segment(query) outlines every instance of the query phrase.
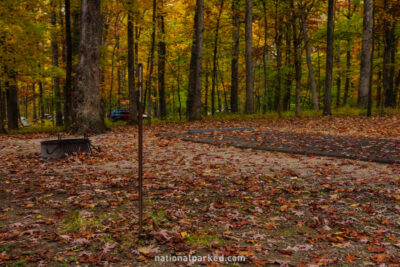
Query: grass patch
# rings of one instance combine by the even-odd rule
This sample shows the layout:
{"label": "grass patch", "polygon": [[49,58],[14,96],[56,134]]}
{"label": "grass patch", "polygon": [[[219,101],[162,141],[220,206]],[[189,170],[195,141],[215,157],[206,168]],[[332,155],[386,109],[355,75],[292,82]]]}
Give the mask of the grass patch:
{"label": "grass patch", "polygon": [[63,232],[69,232],[84,231],[88,229],[92,229],[97,227],[101,224],[100,220],[96,219],[87,219],[81,216],[78,211],[71,211],[70,214],[71,216],[63,221],[62,225],[63,227]]}
{"label": "grass patch", "polygon": [[220,245],[224,245],[224,241],[214,234],[202,233],[194,233],[192,234],[187,234],[184,238],[186,242],[192,245],[192,244],[196,244],[198,248],[206,248],[204,247],[210,248],[211,246],[211,242],[216,242]]}
{"label": "grass patch", "polygon": [[24,260],[20,260],[16,262],[14,266],[23,266],[27,264],[28,263],[27,260],[23,259]]}

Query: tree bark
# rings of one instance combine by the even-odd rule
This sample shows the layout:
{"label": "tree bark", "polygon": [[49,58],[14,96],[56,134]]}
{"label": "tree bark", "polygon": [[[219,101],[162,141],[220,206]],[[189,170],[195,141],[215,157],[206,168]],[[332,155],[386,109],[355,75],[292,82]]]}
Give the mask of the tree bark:
{"label": "tree bark", "polygon": [[[215,111],[215,89],[217,82],[217,60],[218,46],[218,42],[219,26],[223,8],[224,0],[219,0],[220,2],[219,10],[217,19],[216,24],[214,39],[213,60],[212,81],[212,90],[211,94],[212,102],[212,115],[214,115]],[[220,112],[220,101],[219,103],[219,107],[218,108]]]}
{"label": "tree bark", "polygon": [[282,53],[281,49],[282,43],[282,35],[281,31],[282,31],[280,15],[278,11],[279,7],[279,0],[276,0],[275,5],[275,34],[276,54],[277,74],[277,78],[275,93],[275,108],[278,112],[279,116],[281,116],[281,113],[283,109],[283,103],[281,83],[281,77],[282,57]]}
{"label": "tree bark", "polygon": [[4,134],[8,133],[7,132],[5,128],[5,109],[4,110],[5,105],[5,101],[3,93],[1,86],[1,82],[0,85],[0,133]]}
{"label": "tree bark", "polygon": [[[61,100],[60,85],[60,81],[58,77],[54,77],[53,82],[55,98],[56,121],[56,126],[61,126],[63,125],[63,121],[61,107]],[[51,44],[52,50],[52,56],[53,66],[58,69],[59,63],[58,58],[59,52],[58,45],[58,41],[57,34],[53,33]],[[57,19],[55,7],[52,7],[55,9],[52,11],[51,18],[51,23],[55,31],[57,20]]]}
{"label": "tree bark", "polygon": [[[158,61],[158,81],[159,97],[160,115],[163,120],[167,117],[166,92],[165,91],[165,61],[166,53],[165,32],[164,17],[163,13],[160,13],[159,18],[159,26],[161,37],[159,42]],[[163,3],[161,0],[161,4]]]}
{"label": "tree bark", "polygon": [[236,113],[239,111],[238,106],[238,75],[239,69],[238,71],[239,66],[238,61],[239,63],[239,37],[240,25],[239,10],[238,6],[239,2],[238,0],[232,0],[232,21],[234,29],[233,32],[233,51],[231,65],[231,112]]}
{"label": "tree bark", "polygon": [[69,127],[71,123],[71,118],[72,96],[72,42],[71,29],[70,0],[65,0],[65,24],[66,46],[66,77],[64,91],[64,123],[65,127]]}
{"label": "tree bark", "polygon": [[253,0],[246,0],[245,28],[245,50],[246,72],[246,94],[245,113],[250,114],[254,113],[254,73],[252,55],[252,41],[253,37],[252,28]]}
{"label": "tree bark", "polygon": [[268,47],[267,40],[268,34],[267,13],[266,4],[266,0],[262,1],[263,8],[264,28],[264,34],[263,55],[263,64],[264,84],[263,101],[262,108],[263,114],[265,114],[267,110],[268,94],[268,87],[267,66],[267,61]]}
{"label": "tree bark", "polygon": [[341,98],[341,76],[342,74],[340,64],[340,57],[341,53],[340,46],[337,46],[337,52],[336,50],[335,60],[337,68],[336,75],[336,108],[339,108],[340,106]]}
{"label": "tree bark", "polygon": [[301,6],[301,11],[300,18],[303,35],[305,44],[306,52],[306,57],[307,65],[309,72],[309,77],[311,89],[312,96],[313,108],[315,110],[319,110],[319,99],[317,91],[317,87],[311,59],[311,48],[310,43],[306,21],[305,11],[303,6]]}
{"label": "tree bark", "polygon": [[156,0],[153,0],[153,18],[152,20],[153,24],[153,28],[151,38],[151,47],[149,59],[149,71],[147,85],[147,102],[148,100],[147,109],[147,116],[149,126],[151,124],[152,102],[152,96],[151,98],[152,92],[151,88],[152,86],[152,79],[154,63],[155,40],[156,34],[156,12],[157,4]]}
{"label": "tree bark", "polygon": [[81,134],[90,133],[98,134],[105,131],[104,114],[101,101],[99,88],[100,84],[99,61],[99,47],[101,43],[101,38],[102,30],[101,23],[100,0],[82,0],[81,7],[81,29],[79,51],[79,61],[77,69],[78,70],[75,79],[75,84],[73,110],[73,121],[71,125],[71,130],[75,133]]}
{"label": "tree bark", "polygon": [[205,94],[204,109],[204,113],[206,117],[208,114],[208,99],[209,83],[209,73],[208,62],[206,63],[205,78]]}
{"label": "tree bark", "polygon": [[[346,73],[345,78],[346,76],[345,83],[344,93],[343,100],[343,105],[344,107],[347,103],[348,94],[350,85],[350,78],[351,58],[351,50],[350,52],[351,46],[351,41],[352,40],[348,39],[346,55]],[[347,0],[348,10],[348,11],[347,15],[345,15],[349,21],[350,21],[352,14],[351,4],[351,0]]]}
{"label": "tree bark", "polygon": [[[387,14],[384,19],[383,26],[384,45],[383,66],[383,93],[382,95],[384,106],[389,107],[394,107],[395,102],[393,92],[393,77],[391,73],[392,53],[393,48],[394,50],[394,23],[387,17],[391,16],[390,12],[391,12],[389,5],[389,0],[384,0],[384,9]],[[383,106],[381,112],[383,114]]]}
{"label": "tree bark", "polygon": [[33,111],[33,120],[35,123],[37,119],[37,115],[36,100],[36,94],[35,83],[32,83],[32,95]]}
{"label": "tree bark", "polygon": [[300,117],[300,106],[299,108],[300,101],[301,79],[302,75],[301,64],[301,53],[300,51],[301,41],[298,35],[297,28],[296,19],[298,15],[295,9],[294,4],[294,0],[291,0],[290,7],[291,5],[292,13],[292,18],[291,16],[292,24],[293,46],[294,57],[295,77],[295,83],[296,81],[295,90],[296,97],[295,102],[295,113],[296,117]]}
{"label": "tree bark", "polygon": [[14,130],[18,129],[18,121],[19,115],[18,104],[18,100],[17,79],[16,74],[14,70],[7,69],[6,71],[7,79],[5,83],[6,94],[7,102],[7,114],[8,126],[8,130]]}
{"label": "tree bark", "polygon": [[331,115],[331,102],[332,82],[333,60],[333,43],[334,35],[333,37],[334,27],[334,0],[328,0],[328,10],[327,33],[327,37],[326,60],[326,70],[325,85],[324,104],[324,108],[323,115]]}
{"label": "tree bark", "polygon": [[373,62],[375,47],[375,17],[374,19],[375,11],[375,5],[376,4],[372,3],[372,37],[371,35],[372,43],[371,53],[370,62],[370,68],[369,79],[368,96],[367,113],[367,117],[370,117],[372,114],[372,88],[373,78],[374,62]]}
{"label": "tree bark", "polygon": [[196,0],[196,8],[194,22],[194,33],[192,46],[190,66],[189,81],[188,95],[187,102],[187,116],[188,120],[201,120],[201,91],[202,69],[202,56],[203,40],[204,18],[204,0]]}
{"label": "tree bark", "polygon": [[349,77],[351,65],[351,59],[350,44],[350,40],[348,43],[348,49],[346,52],[346,76],[344,92],[343,101],[343,105],[344,107],[347,103],[347,100],[349,91],[350,83],[350,77]]}
{"label": "tree bark", "polygon": [[[212,106],[212,115],[214,115],[215,111],[215,89],[217,85],[217,67],[216,69],[217,64],[217,60],[218,42],[218,35],[219,27],[220,17],[222,13],[223,0],[220,0],[220,5],[221,5],[219,10],[216,23],[216,27],[214,37],[213,59],[212,80],[211,98]],[[218,100],[218,110],[220,110],[219,94],[217,92]]]}
{"label": "tree bark", "polygon": [[[41,81],[40,80],[38,84],[39,86],[39,117],[42,122],[43,122],[45,111],[44,95],[43,86],[43,82]],[[41,68],[40,65],[39,68]]]}
{"label": "tree bark", "polygon": [[128,77],[129,99],[129,117],[128,124],[132,125],[136,123],[138,114],[137,107],[137,93],[135,87],[135,61],[134,42],[135,44],[134,35],[134,22],[133,17],[130,10],[128,10],[128,27],[127,31],[128,49]]}
{"label": "tree bark", "polygon": [[285,37],[286,41],[285,47],[286,45],[285,52],[285,62],[287,70],[285,82],[286,93],[284,99],[284,110],[286,111],[290,111],[291,94],[292,80],[293,79],[292,75],[291,54],[291,49],[290,28],[291,25],[288,21],[286,24],[286,35],[285,33],[286,39]]}
{"label": "tree bark", "polygon": [[371,48],[372,40],[373,8],[373,0],[364,0],[364,5],[363,28],[362,45],[361,60],[360,75],[358,104],[362,107],[366,107],[368,103],[368,96],[370,76],[371,64]]}

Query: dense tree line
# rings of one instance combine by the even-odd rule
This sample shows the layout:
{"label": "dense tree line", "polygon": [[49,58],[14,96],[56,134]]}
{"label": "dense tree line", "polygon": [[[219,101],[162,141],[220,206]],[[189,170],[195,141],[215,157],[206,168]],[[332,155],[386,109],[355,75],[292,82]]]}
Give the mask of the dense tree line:
{"label": "dense tree line", "polygon": [[269,111],[284,112],[293,111],[298,117],[301,110],[323,110],[324,115],[332,115],[332,109],[348,106],[356,106],[371,113],[374,108],[383,114],[386,108],[398,108],[400,88],[399,52],[400,24],[400,2],[392,0],[343,0],[315,1],[293,0],[214,0],[210,1],[134,0],[74,0],[28,1],[18,4],[11,0],[2,0],[0,4],[0,132],[18,128],[18,119],[22,116],[35,120],[48,116],[52,116],[57,124],[78,133],[105,131],[104,119],[114,108],[128,108],[130,113],[129,123],[135,124],[137,116],[136,66],[140,62],[144,63],[145,89],[142,95],[149,121],[152,117],[165,118],[178,115],[193,120],[223,112],[264,113]]}

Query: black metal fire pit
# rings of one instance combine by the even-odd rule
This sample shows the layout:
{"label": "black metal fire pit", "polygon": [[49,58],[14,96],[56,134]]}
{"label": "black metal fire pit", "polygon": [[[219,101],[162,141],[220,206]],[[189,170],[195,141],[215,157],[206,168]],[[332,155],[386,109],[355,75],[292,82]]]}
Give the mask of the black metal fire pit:
{"label": "black metal fire pit", "polygon": [[57,140],[49,140],[41,142],[41,156],[45,158],[60,158],[76,153],[80,153],[84,152],[88,154],[91,154],[93,148],[97,150],[101,150],[98,148],[93,146],[87,136],[83,138],[63,139],[62,140],[60,135]]}

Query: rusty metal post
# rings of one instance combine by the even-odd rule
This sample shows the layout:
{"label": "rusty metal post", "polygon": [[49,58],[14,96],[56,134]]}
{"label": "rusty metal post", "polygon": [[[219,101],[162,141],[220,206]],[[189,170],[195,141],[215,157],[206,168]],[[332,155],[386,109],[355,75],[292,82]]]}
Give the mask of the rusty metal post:
{"label": "rusty metal post", "polygon": [[142,233],[143,213],[143,117],[142,98],[142,94],[143,72],[143,65],[139,63],[138,68],[138,82],[139,86],[138,109],[138,168],[139,174],[138,172],[139,183],[138,187],[139,195],[139,234]]}

